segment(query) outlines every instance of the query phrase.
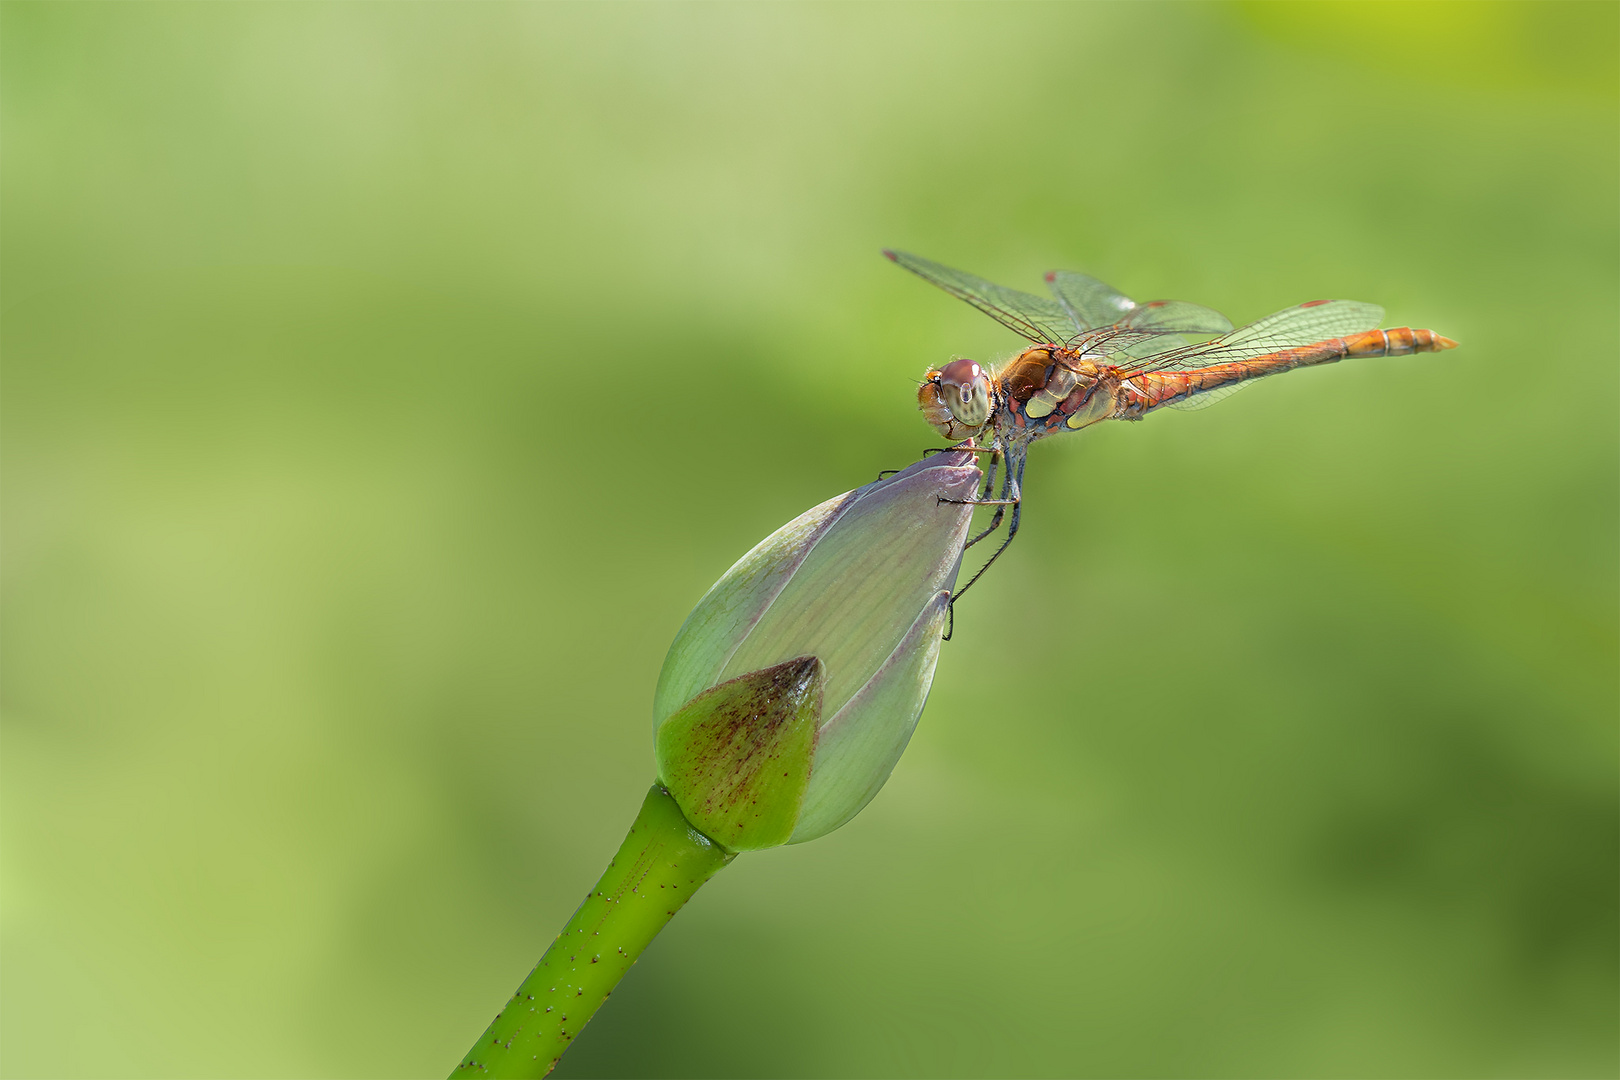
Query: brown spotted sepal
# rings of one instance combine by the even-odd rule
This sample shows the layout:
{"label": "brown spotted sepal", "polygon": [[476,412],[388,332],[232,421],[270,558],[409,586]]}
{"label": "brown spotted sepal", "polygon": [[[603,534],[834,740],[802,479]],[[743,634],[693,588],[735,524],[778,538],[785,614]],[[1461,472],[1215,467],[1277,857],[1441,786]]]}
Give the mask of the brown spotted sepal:
{"label": "brown spotted sepal", "polygon": [[693,826],[729,850],[739,852],[786,844],[797,824],[811,772],[823,699],[824,667],[815,656],[794,659],[728,680],[697,695],[660,726],[655,742],[661,780]]}

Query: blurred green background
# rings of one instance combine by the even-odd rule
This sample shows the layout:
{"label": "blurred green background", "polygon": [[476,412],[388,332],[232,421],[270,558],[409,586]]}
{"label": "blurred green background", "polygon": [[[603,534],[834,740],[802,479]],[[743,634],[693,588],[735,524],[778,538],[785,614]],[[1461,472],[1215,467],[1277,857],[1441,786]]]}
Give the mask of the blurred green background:
{"label": "blurred green background", "polygon": [[738,555],[790,516],[937,443],[914,410],[914,379],[941,358],[1007,356],[1019,339],[877,257],[891,244],[1027,289],[1051,266],[1088,270],[1139,297],[1180,296],[1246,320],[1318,295],[1367,299],[1464,343],[1443,356],[1371,360],[1287,376],[1208,411],[1098,428],[1033,453],[1023,537],[961,608],[922,726],[885,792],[831,838],[740,859],[672,923],[563,1062],[560,1076],[1600,1076],[1617,1072],[1617,536],[1620,532],[1616,4],[701,6],[7,4],[0,8],[3,210],[4,709],[0,1067],[7,1076],[443,1076],[529,969],[617,846],[651,777],[650,699],[665,648],[695,600]]}

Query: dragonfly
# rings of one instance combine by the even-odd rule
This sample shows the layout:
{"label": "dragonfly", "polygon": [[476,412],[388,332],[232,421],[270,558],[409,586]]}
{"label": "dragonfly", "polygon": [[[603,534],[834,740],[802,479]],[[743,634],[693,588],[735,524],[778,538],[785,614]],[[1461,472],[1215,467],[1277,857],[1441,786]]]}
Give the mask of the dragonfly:
{"label": "dragonfly", "polygon": [[[1036,440],[1085,428],[1105,420],[1137,421],[1159,408],[1202,409],[1265,376],[1349,358],[1390,356],[1452,349],[1457,343],[1428,329],[1378,328],[1385,314],[1379,305],[1349,300],[1311,300],[1238,328],[1214,309],[1176,299],[1138,303],[1094,277],[1066,270],[1045,274],[1049,297],[1021,292],[905,252],[884,249],[886,258],[964,301],[1032,343],[1011,360],[994,368],[963,357],[927,371],[918,389],[919,407],[928,423],[959,448],[991,453],[983,488],[974,503],[997,508],[987,527],[967,541],[968,548],[996,532],[1006,517],[1007,532],[998,548],[951,600],[959,599],[1006,549],[1018,532],[1027,449]],[[1002,486],[995,492],[999,464]]]}

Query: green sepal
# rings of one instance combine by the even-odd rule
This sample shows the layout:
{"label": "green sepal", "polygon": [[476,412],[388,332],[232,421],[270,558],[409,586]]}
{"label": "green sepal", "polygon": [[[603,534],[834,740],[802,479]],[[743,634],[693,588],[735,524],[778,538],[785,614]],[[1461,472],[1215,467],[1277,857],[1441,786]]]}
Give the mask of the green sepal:
{"label": "green sepal", "polygon": [[822,707],[824,670],[820,659],[807,655],[722,682],[695,697],[660,725],[655,744],[660,778],[693,826],[730,851],[747,851],[782,845],[792,836],[808,786]]}

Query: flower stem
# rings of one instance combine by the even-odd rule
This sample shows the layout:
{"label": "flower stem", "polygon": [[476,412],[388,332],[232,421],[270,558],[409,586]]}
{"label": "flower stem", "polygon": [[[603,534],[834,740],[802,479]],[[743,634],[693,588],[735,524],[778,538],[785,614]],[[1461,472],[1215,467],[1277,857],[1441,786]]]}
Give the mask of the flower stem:
{"label": "flower stem", "polygon": [[735,856],[690,826],[666,788],[655,782],[622,845],[603,876],[515,994],[450,1076],[545,1077],[644,949],[696,890]]}

